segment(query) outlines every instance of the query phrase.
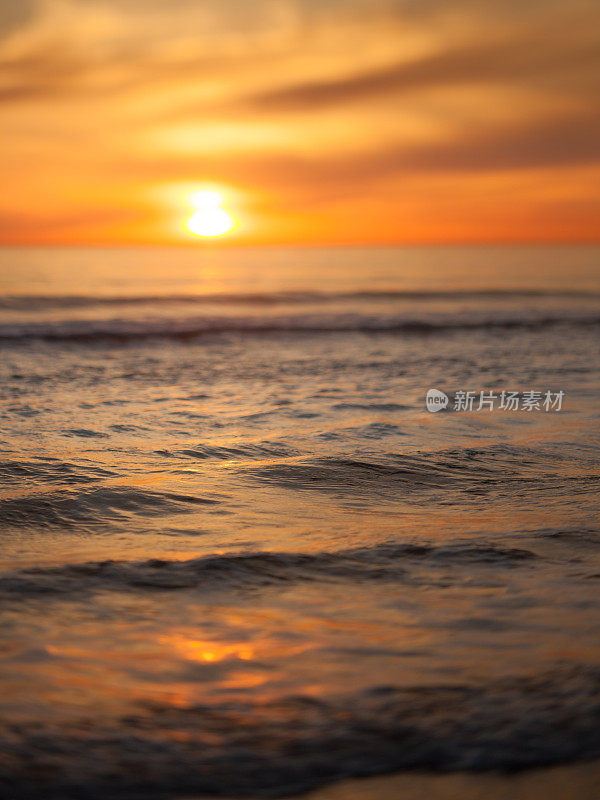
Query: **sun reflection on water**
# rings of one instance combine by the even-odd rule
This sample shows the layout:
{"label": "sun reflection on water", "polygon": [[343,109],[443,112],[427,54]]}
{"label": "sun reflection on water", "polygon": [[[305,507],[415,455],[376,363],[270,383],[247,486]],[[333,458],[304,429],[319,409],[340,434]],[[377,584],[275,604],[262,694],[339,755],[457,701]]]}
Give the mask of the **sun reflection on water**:
{"label": "sun reflection on water", "polygon": [[160,637],[159,643],[171,646],[179,655],[188,660],[203,663],[219,662],[229,658],[235,658],[245,661],[251,661],[255,655],[255,651],[253,647],[247,644],[235,643],[229,644],[204,640],[199,640],[188,638],[180,634],[174,634]]}

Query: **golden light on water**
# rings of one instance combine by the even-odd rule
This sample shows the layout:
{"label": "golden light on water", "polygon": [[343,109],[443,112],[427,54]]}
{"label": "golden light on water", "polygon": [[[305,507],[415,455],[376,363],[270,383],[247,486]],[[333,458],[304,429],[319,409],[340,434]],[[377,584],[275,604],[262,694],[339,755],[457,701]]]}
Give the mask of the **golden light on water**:
{"label": "golden light on water", "polygon": [[227,643],[193,639],[180,635],[160,637],[160,642],[172,646],[180,656],[192,661],[203,662],[217,662],[229,658],[236,658],[240,660],[249,661],[254,657],[254,648],[248,644],[240,643]]}
{"label": "golden light on water", "polygon": [[222,192],[211,189],[197,190],[188,196],[188,202],[195,210],[185,223],[185,230],[192,235],[204,238],[213,238],[225,236],[232,232],[236,226],[236,222],[230,213],[224,208],[225,198]]}

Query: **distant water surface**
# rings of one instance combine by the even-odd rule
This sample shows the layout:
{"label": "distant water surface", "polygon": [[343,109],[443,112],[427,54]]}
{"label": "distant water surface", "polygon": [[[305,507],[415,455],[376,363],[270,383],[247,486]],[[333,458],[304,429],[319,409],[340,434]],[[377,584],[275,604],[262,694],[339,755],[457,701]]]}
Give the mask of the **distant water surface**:
{"label": "distant water surface", "polygon": [[[590,247],[368,249],[1,249],[0,254],[1,431],[0,436],[0,597],[5,623],[0,633],[0,676],[6,692],[0,704],[0,780],[10,798],[175,798],[201,793],[259,797],[292,795],[341,778],[410,769],[471,770],[550,764],[600,756],[600,621],[598,511],[599,478],[600,248]],[[564,392],[561,410],[453,410],[459,390]],[[433,415],[425,409],[425,393],[432,387],[450,395],[449,409]]]}

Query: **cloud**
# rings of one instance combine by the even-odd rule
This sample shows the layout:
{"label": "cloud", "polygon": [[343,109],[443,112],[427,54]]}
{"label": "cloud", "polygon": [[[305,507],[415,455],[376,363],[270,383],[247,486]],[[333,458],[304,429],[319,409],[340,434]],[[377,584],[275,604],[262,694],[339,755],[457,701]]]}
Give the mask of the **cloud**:
{"label": "cloud", "polygon": [[[372,204],[378,185],[405,176],[424,185],[451,175],[466,182],[472,175],[534,170],[569,169],[598,163],[600,127],[596,86],[600,78],[600,10],[596,0],[383,0],[183,0],[167,6],[163,0],[28,0],[0,2],[0,144],[16,191],[5,193],[6,213],[22,220],[49,218],[51,227],[59,228],[62,214],[67,226],[82,228],[102,218],[103,207],[135,205],[154,184],[208,178],[246,187],[260,199],[271,193],[279,208],[295,208],[351,196]],[[39,182],[52,182],[64,203],[51,212],[33,208]]]}
{"label": "cloud", "polygon": [[438,174],[463,175],[534,169],[576,167],[600,163],[600,114],[594,109],[584,109],[575,114],[558,114],[532,119],[524,119],[500,128],[490,125],[477,127],[441,141],[416,144],[401,142],[371,148],[360,152],[352,151],[337,155],[318,153],[300,155],[289,152],[204,154],[196,157],[139,157],[129,164],[129,169],[157,180],[166,175],[178,180],[205,174],[227,182],[255,185],[306,202],[319,202],[321,198],[352,195],[359,196],[373,191],[373,185],[394,177],[414,177]]}
{"label": "cloud", "polygon": [[[0,49],[0,101],[13,102],[36,98],[128,91],[170,81],[199,86],[238,74],[239,92],[233,84],[227,102],[240,113],[318,112],[323,109],[432,88],[506,82],[566,92],[592,91],[593,81],[600,77],[599,38],[600,12],[589,0],[573,0],[567,7],[553,0],[531,0],[526,4],[505,0],[457,0],[450,10],[443,0],[381,0],[377,3],[303,0],[231,0],[227,2],[182,0],[166,9],[163,0],[26,0],[0,7],[0,30],[12,34]],[[263,64],[263,72],[256,71],[257,89],[245,94],[244,70]]]}
{"label": "cloud", "polygon": [[462,84],[480,84],[520,82],[563,87],[566,80],[577,87],[578,77],[582,76],[581,85],[585,89],[593,77],[600,78],[600,62],[597,43],[558,42],[553,49],[544,39],[536,41],[489,43],[443,51],[423,58],[390,65],[380,69],[335,80],[311,81],[269,90],[239,101],[239,107],[259,111],[298,112],[315,111],[337,104],[357,103],[375,97],[398,94],[402,92]]}
{"label": "cloud", "polygon": [[19,2],[8,2],[0,5],[0,40],[5,37],[8,36],[32,20],[35,14],[36,8],[36,4],[35,0],[19,0]]}

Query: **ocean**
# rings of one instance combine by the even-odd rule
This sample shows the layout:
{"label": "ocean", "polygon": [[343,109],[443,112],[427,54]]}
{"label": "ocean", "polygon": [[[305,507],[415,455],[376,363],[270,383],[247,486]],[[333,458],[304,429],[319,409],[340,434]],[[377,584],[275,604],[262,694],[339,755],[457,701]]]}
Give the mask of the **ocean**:
{"label": "ocean", "polygon": [[[600,247],[191,248],[5,248],[0,251],[1,496],[0,785],[11,800],[156,800],[201,796],[280,797],[297,795],[339,780],[413,770],[448,771],[512,770],[600,757],[600,541],[598,537],[600,337]],[[431,388],[442,394],[441,409],[429,412],[425,399]]]}

